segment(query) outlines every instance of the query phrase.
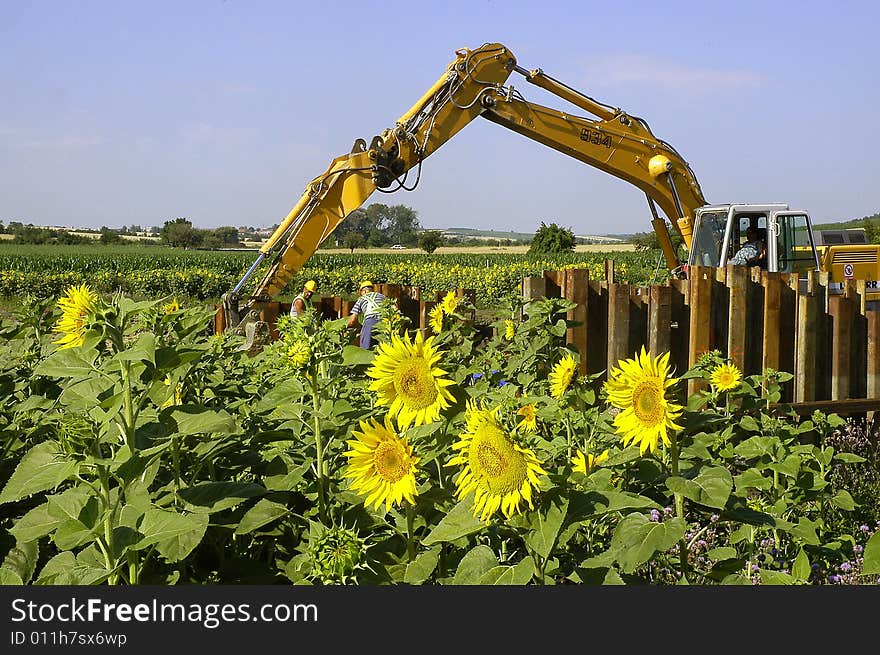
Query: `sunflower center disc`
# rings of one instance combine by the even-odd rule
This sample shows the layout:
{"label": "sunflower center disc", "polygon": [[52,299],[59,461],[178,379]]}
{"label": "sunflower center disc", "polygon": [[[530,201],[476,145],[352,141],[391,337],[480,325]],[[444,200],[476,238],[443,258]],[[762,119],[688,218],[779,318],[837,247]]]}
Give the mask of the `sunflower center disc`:
{"label": "sunflower center disc", "polygon": [[498,477],[503,474],[506,462],[500,453],[489,443],[482,442],[477,445],[477,458],[482,472],[489,477]]}
{"label": "sunflower center disc", "polygon": [[407,472],[404,460],[403,455],[397,447],[392,444],[384,443],[377,447],[375,455],[375,462],[376,468],[380,476],[387,481],[395,482],[403,478]]}
{"label": "sunflower center disc", "polygon": [[633,393],[633,410],[636,415],[642,422],[650,425],[658,422],[663,414],[661,402],[662,394],[656,383],[653,380],[640,383],[635,389]]}
{"label": "sunflower center disc", "polygon": [[413,407],[420,408],[429,406],[436,400],[437,392],[431,372],[426,362],[420,358],[414,358],[402,364],[395,377],[395,386],[399,395],[403,396],[406,400],[406,404]]}

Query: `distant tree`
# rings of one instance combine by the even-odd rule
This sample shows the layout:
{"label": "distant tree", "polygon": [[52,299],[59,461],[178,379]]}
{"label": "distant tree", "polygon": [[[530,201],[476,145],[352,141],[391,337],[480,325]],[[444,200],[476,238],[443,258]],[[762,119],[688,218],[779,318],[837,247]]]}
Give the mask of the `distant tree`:
{"label": "distant tree", "polygon": [[[646,233],[637,233],[632,236],[630,242],[633,244],[636,251],[645,252],[652,250],[659,250],[661,247],[659,238],[656,232],[650,232]],[[670,237],[673,247],[681,257],[684,246],[684,241],[680,234],[670,231]]]}
{"label": "distant tree", "polygon": [[437,248],[443,245],[443,235],[441,231],[428,230],[421,233],[418,242],[418,246],[423,250],[429,254],[433,253]]}
{"label": "distant tree", "polygon": [[104,245],[115,244],[119,244],[124,242],[123,238],[116,232],[102,225],[100,232],[99,242]]}
{"label": "distant tree", "polygon": [[574,250],[576,242],[575,236],[570,229],[560,227],[556,223],[552,223],[548,226],[542,221],[540,226],[532,240],[528,253],[531,254],[539,254],[569,252]]}
{"label": "distant tree", "polygon": [[213,230],[213,235],[222,245],[233,246],[239,244],[239,236],[238,229],[232,226],[222,226]]}
{"label": "distant tree", "polygon": [[354,231],[349,231],[344,237],[342,243],[344,247],[349,249],[352,254],[356,248],[363,247],[366,243],[366,238],[360,232]]}
{"label": "distant tree", "polygon": [[869,243],[880,243],[880,215],[875,215],[871,217],[865,217],[863,220],[863,226],[865,230],[866,237]]}
{"label": "distant tree", "polygon": [[166,221],[163,226],[160,232],[160,237],[162,242],[173,247],[191,248],[202,244],[203,234],[199,231],[193,228],[191,221],[180,216],[172,221]]}

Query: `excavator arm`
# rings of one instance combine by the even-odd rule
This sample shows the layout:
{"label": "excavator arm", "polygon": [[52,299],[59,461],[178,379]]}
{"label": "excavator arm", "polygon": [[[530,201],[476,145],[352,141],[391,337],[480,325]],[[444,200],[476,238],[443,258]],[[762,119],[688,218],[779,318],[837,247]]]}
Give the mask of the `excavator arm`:
{"label": "excavator arm", "polygon": [[[657,203],[689,246],[694,209],[705,204],[698,182],[687,164],[672,147],[653,136],[645,121],[600,103],[543,74],[541,70],[523,70],[507,47],[497,43],[456,51],[456,58],[430,89],[388,129],[368,143],[358,138],[349,154],[335,158],[325,172],[311,181],[302,196],[262,247],[255,262],[233,289],[223,296],[224,324],[244,334],[258,320],[261,308],[281,291],[336,227],[376,190],[415,189],[422,162],[479,115],[637,186],[645,192],[654,218],[652,224],[659,237],[669,269],[679,266],[664,220],[656,212]],[[515,88],[504,84],[514,70],[530,82],[593,114],[597,119],[586,118],[527,102]],[[241,311],[238,306],[243,287],[265,260],[271,263]],[[407,187],[407,177],[414,168],[416,179]]]}

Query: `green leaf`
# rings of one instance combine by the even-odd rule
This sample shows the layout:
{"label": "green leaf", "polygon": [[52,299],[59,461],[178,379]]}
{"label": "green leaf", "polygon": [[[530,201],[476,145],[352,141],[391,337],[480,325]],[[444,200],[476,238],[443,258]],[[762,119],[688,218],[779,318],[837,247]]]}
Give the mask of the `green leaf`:
{"label": "green leaf", "polygon": [[779,443],[777,439],[766,437],[754,436],[738,444],[734,449],[734,453],[746,459],[756,458],[772,454]]}
{"label": "green leaf", "polygon": [[439,561],[439,555],[442,547],[438,545],[433,548],[418,555],[415,560],[407,565],[404,577],[404,583],[415,585],[420,585],[424,583],[434,571]]}
{"label": "green leaf", "polygon": [[156,350],[155,335],[150,332],[143,332],[135,342],[125,350],[118,353],[114,356],[114,360],[121,361],[144,361],[149,363],[155,365],[155,354]]}
{"label": "green leaf", "polygon": [[[187,530],[180,530],[175,534],[156,543],[156,549],[170,562],[176,562],[184,560],[202,540],[208,527],[209,519],[208,514],[177,515],[183,519],[179,527],[183,527],[184,522],[189,525]],[[126,541],[133,541],[136,535],[132,534],[132,538]],[[119,536],[115,531],[113,536]],[[148,512],[144,522],[149,515]]]}
{"label": "green leaf", "polygon": [[733,487],[733,482],[730,472],[722,467],[711,467],[700,471],[699,475],[691,481],[680,477],[669,478],[666,482],[668,488],[675,493],[680,493],[691,500],[702,505],[712,508],[724,509]]}
{"label": "green leaf", "polygon": [[807,582],[811,573],[811,569],[809,559],[803,548],[801,548],[792,567],[792,575],[798,582]]}
{"label": "green leaf", "polygon": [[72,550],[82,545],[91,539],[90,530],[78,520],[64,520],[56,529],[52,538],[59,550]]}
{"label": "green leaf", "polygon": [[[186,545],[191,544],[190,550],[200,541],[207,527],[208,521],[208,514],[182,514],[172,510],[162,509],[154,506],[147,510],[138,529],[144,535],[142,539],[130,547],[134,550],[141,550],[155,544],[158,550],[172,561],[179,561],[170,557],[180,553]],[[192,543],[194,536],[198,536],[198,541]],[[166,555],[166,551],[172,556]]]}
{"label": "green leaf", "polygon": [[779,472],[790,477],[795,478],[800,470],[802,460],[800,456],[792,453],[781,462],[772,464],[768,468]]}
{"label": "green leaf", "polygon": [[483,575],[494,567],[498,565],[498,560],[493,550],[484,544],[479,544],[466,553],[459,563],[451,584],[456,585],[478,585]]}
{"label": "green leaf", "polygon": [[742,416],[739,422],[739,426],[744,430],[751,432],[755,432],[759,431],[760,427],[753,417],[746,415],[747,416]]}
{"label": "green leaf", "polygon": [[569,502],[567,521],[570,523],[625,510],[638,509],[661,509],[660,505],[649,498],[634,493],[604,490],[600,491],[576,492],[571,494]]}
{"label": "green leaf", "polygon": [[185,435],[191,435],[209,433],[232,434],[236,429],[236,423],[230,414],[224,410],[211,410],[191,405],[177,406],[170,414],[176,425],[176,431]]}
{"label": "green leaf", "polygon": [[180,490],[177,494],[190,505],[192,511],[198,512],[202,510],[206,510],[211,513],[234,507],[247,499],[263,495],[268,491],[258,484],[251,483],[219,481],[203,483]]}
{"label": "green leaf", "polygon": [[371,350],[364,349],[353,345],[348,345],[344,347],[342,352],[343,364],[347,366],[370,364],[375,356],[375,353]]}
{"label": "green leaf", "polygon": [[19,574],[5,567],[0,567],[0,585],[7,586],[20,586],[25,584]]}
{"label": "green leaf", "polygon": [[27,543],[35,540],[48,534],[60,524],[61,520],[51,515],[48,508],[48,503],[43,503],[28,512],[17,521],[9,530],[18,542]]}
{"label": "green leaf", "polygon": [[61,520],[78,520],[80,513],[94,492],[88,489],[84,484],[74,488],[68,489],[61,493],[47,497],[47,502],[49,513],[54,517]]}
{"label": "green leaf", "polygon": [[797,525],[792,527],[779,525],[780,529],[785,529],[791,534],[803,540],[805,544],[818,546],[821,542],[816,531],[822,527],[820,521],[812,521],[802,516],[798,521]]}
{"label": "green leaf", "polygon": [[632,573],[639,566],[650,560],[658,552],[664,552],[682,538],[687,529],[687,525],[683,519],[676,517],[664,522],[654,522],[641,513],[632,513],[620,521],[612,537],[610,549],[624,573]]}
{"label": "green leaf", "polygon": [[244,515],[235,530],[235,534],[247,534],[289,513],[288,508],[284,505],[266,499],[262,499]]}
{"label": "green leaf", "polygon": [[738,554],[735,548],[724,546],[726,547],[721,547],[710,549],[706,554],[710,561],[714,561],[716,562],[736,558]]}
{"label": "green leaf", "polygon": [[35,446],[26,453],[16,468],[0,495],[0,504],[16,501],[37,492],[52,489],[73,475],[77,468],[77,463],[66,458],[64,454],[60,452],[56,443],[51,441],[46,441]]}
{"label": "green leaf", "polygon": [[554,499],[547,509],[546,514],[536,512],[529,515],[531,529],[525,538],[525,542],[536,554],[545,559],[549,557],[554,546],[561,527],[565,518],[568,506],[568,498]]}
{"label": "green leaf", "polygon": [[495,567],[482,576],[480,583],[482,585],[490,584],[495,586],[504,585],[515,585],[522,586],[527,584],[531,581],[534,571],[534,565],[530,558],[522,559],[516,566],[499,566]]}
{"label": "green leaf", "polygon": [[425,547],[442,542],[450,542],[479,531],[485,528],[486,524],[473,515],[473,506],[469,498],[458,503],[421,542]]}
{"label": "green leaf", "polygon": [[791,585],[795,583],[795,578],[789,574],[777,571],[761,569],[759,572],[759,576],[763,584],[768,585]]}
{"label": "green leaf", "polygon": [[734,477],[735,488],[739,491],[745,491],[751,488],[763,490],[769,490],[772,486],[772,480],[764,476],[761,472],[754,468],[749,468],[741,474]]}
{"label": "green leaf", "polygon": [[[92,364],[92,355],[88,350],[77,348],[70,348],[61,350],[57,350],[49,355],[34,368],[33,374],[51,377],[67,378],[88,377],[93,375],[95,370]],[[86,354],[91,355],[86,358]]]}
{"label": "green leaf", "polygon": [[855,504],[854,500],[849,492],[842,489],[837,492],[831,499],[831,502],[838,507],[847,511],[853,511],[855,508]]}
{"label": "green leaf", "polygon": [[34,573],[39,553],[38,543],[36,541],[26,542],[17,541],[15,545],[7,554],[0,566],[0,575],[4,571],[12,572],[21,581],[13,584],[23,584],[29,581]]}
{"label": "green leaf", "polygon": [[69,551],[63,551],[50,559],[44,566],[40,572],[35,584],[40,585],[51,585],[56,584],[56,580],[61,579],[57,584],[76,584],[69,582],[68,572],[73,570],[76,566],[76,559],[73,553]]}
{"label": "green leaf", "polygon": [[852,453],[839,452],[834,455],[833,459],[838,462],[850,464],[861,463],[867,460],[863,457],[859,456]]}
{"label": "green leaf", "polygon": [[880,531],[876,531],[866,544],[863,554],[863,562],[862,573],[866,575],[875,575],[880,574]]}

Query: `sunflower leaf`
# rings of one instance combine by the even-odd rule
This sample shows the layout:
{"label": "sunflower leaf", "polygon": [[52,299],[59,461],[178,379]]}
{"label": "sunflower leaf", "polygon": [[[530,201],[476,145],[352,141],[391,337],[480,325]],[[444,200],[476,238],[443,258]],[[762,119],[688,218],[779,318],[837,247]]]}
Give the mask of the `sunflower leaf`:
{"label": "sunflower leaf", "polygon": [[55,487],[72,475],[77,470],[77,463],[68,459],[60,451],[57,443],[50,441],[45,441],[33,447],[25,454],[0,494],[0,504],[19,500],[31,494],[50,489]]}
{"label": "sunflower leaf", "polygon": [[466,553],[460,562],[452,580],[451,584],[456,585],[473,585],[478,584],[483,576],[494,567],[498,565],[498,560],[493,550],[484,544],[479,544]]}
{"label": "sunflower leaf", "polygon": [[33,374],[51,377],[68,378],[87,377],[93,375],[94,371],[93,363],[94,358],[85,356],[89,351],[77,348],[67,348],[62,350],[56,350],[47,357],[34,368]]}
{"label": "sunflower leaf", "polygon": [[[39,547],[37,541],[25,542],[18,541],[15,545],[8,553],[0,565],[0,572],[8,571],[13,573],[22,581],[14,584],[22,584],[28,582],[31,578],[34,572],[39,554]],[[0,584],[5,584],[1,580]]]}
{"label": "sunflower leaf", "polygon": [[469,498],[458,503],[438,524],[421,543],[426,546],[444,542],[450,542],[479,531],[485,528],[486,524],[473,515],[473,505]]}
{"label": "sunflower leaf", "polygon": [[649,561],[656,553],[668,550],[685,534],[688,526],[680,516],[661,522],[653,522],[643,514],[633,512],[620,521],[612,537],[610,551],[625,573],[632,573],[639,566]]}
{"label": "sunflower leaf", "polygon": [[257,502],[255,506],[249,509],[243,517],[235,531],[236,534],[246,534],[255,530],[291,512],[286,506],[263,498]]}
{"label": "sunflower leaf", "polygon": [[675,493],[680,493],[685,497],[707,507],[724,509],[733,487],[733,480],[728,470],[722,467],[712,467],[702,470],[692,481],[681,477],[674,477],[667,479],[666,484],[669,489]]}
{"label": "sunflower leaf", "polygon": [[343,364],[347,366],[359,365],[363,365],[371,363],[376,354],[372,351],[352,345],[348,345],[343,348],[342,354],[343,360]]}
{"label": "sunflower leaf", "polygon": [[877,531],[868,541],[865,546],[862,573],[866,575],[871,575],[880,574],[880,531]]}
{"label": "sunflower leaf", "polygon": [[526,545],[544,559],[548,558],[554,546],[561,527],[565,519],[568,507],[568,498],[556,498],[547,508],[546,513],[536,512],[530,515],[531,530],[525,537]]}
{"label": "sunflower leaf", "polygon": [[439,555],[442,547],[438,545],[433,548],[418,555],[415,560],[407,565],[403,581],[407,584],[420,585],[424,583],[434,571],[439,561]]}
{"label": "sunflower leaf", "polygon": [[485,585],[489,584],[494,585],[526,585],[532,578],[534,571],[534,562],[529,558],[525,558],[514,566],[498,566],[493,568],[481,577],[480,584]]}

